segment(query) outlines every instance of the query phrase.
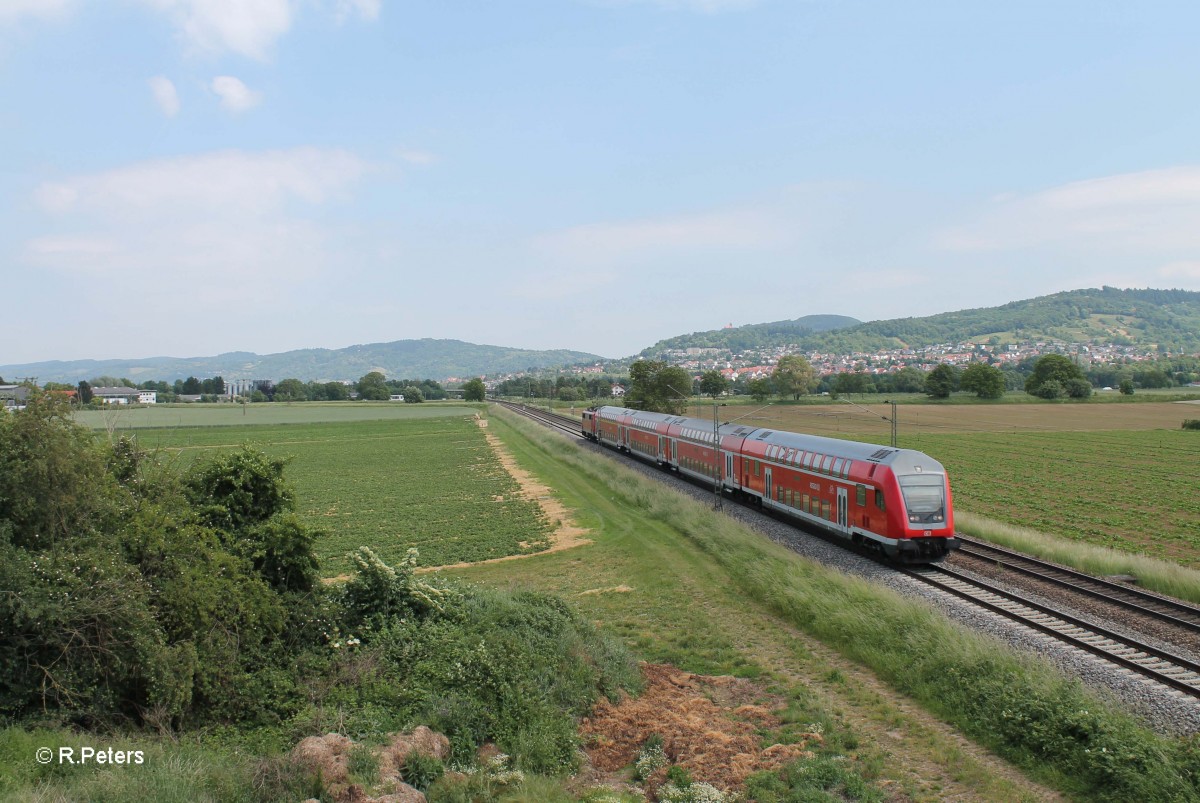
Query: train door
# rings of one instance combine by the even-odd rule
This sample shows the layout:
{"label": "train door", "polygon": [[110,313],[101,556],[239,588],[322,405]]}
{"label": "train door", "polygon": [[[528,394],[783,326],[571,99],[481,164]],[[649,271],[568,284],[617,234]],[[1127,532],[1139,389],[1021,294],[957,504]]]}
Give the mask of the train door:
{"label": "train door", "polygon": [[671,461],[674,465],[678,466],[678,446],[677,448],[678,441],[674,439],[671,439]]}
{"label": "train door", "polygon": [[734,456],[730,453],[726,453],[726,479],[735,479],[734,468]]}
{"label": "train door", "polygon": [[624,425],[620,425],[618,431],[618,446],[628,446],[628,440],[627,429]]}
{"label": "train door", "polygon": [[769,467],[765,467],[764,492],[763,499],[768,500],[774,500],[773,491],[772,469]]}
{"label": "train door", "polygon": [[848,493],[847,489],[838,487],[837,492],[837,506],[836,521],[840,528],[844,529],[848,529]]}
{"label": "train door", "polygon": [[667,453],[665,439],[660,435],[658,439],[658,458],[661,463],[667,460]]}

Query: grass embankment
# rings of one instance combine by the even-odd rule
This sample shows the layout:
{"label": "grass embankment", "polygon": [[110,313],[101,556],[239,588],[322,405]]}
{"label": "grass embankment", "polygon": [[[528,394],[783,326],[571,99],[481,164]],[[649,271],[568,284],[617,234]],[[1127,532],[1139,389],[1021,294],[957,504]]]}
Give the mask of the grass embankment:
{"label": "grass embankment", "polygon": [[1100,800],[1200,800],[1200,751],[1197,744],[1158,736],[1041,661],[1016,654],[993,641],[956,627],[928,606],[804,560],[735,522],[711,515],[706,507],[608,460],[598,459],[525,422],[514,420],[510,424],[529,439],[557,452],[565,467],[609,488],[624,503],[675,529],[713,558],[741,592],[764,604],[787,621],[870,668],[893,687],[1048,784],[1073,795]]}

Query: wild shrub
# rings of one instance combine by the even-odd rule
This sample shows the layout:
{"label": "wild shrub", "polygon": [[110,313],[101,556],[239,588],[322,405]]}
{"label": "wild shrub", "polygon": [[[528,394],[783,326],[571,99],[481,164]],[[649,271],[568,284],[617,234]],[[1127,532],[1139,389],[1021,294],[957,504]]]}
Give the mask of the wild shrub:
{"label": "wild shrub", "polygon": [[447,587],[415,576],[416,551],[399,567],[390,567],[366,548],[354,555],[359,570],[344,589],[345,626],[362,635],[364,654],[374,656],[387,683],[357,703],[371,705],[386,695],[404,710],[411,723],[427,725],[450,738],[453,764],[470,765],[477,748],[489,740],[511,755],[516,766],[528,772],[560,772],[574,765],[578,743],[575,719],[589,711],[601,694],[615,700],[619,691],[636,689],[641,678],[629,654],[560,600],[541,594]]}
{"label": "wild shrub", "polygon": [[401,776],[405,782],[423,792],[425,791],[444,774],[444,767],[441,761],[436,758],[414,750],[405,757],[401,770]]}
{"label": "wild shrub", "polygon": [[1188,419],[1183,421],[1182,428],[1186,430],[1200,430],[1200,419]]}
{"label": "wild shrub", "polygon": [[[159,465],[128,439],[106,445],[72,422],[61,401],[36,395],[26,409],[0,419],[0,588],[14,592],[0,596],[0,715],[16,718],[35,712],[90,726],[120,722],[151,722],[158,728],[178,727],[192,720],[247,721],[288,713],[295,703],[293,666],[300,643],[287,637],[288,627],[302,624],[314,606],[295,603],[313,575],[311,541],[297,523],[274,518],[290,495],[275,464],[245,449],[234,463],[215,461],[195,469],[213,491],[201,499],[191,493],[197,489],[168,464]],[[265,549],[247,549],[243,532],[215,530],[206,525],[219,498],[229,498],[234,511],[226,521],[262,528]],[[241,487],[221,497],[215,489]]]}

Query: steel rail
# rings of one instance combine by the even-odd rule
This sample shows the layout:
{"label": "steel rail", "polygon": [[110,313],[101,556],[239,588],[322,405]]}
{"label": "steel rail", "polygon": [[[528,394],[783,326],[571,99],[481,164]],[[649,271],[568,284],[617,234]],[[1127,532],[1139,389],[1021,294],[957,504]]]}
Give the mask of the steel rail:
{"label": "steel rail", "polygon": [[[967,601],[1113,663],[1146,676],[1161,684],[1195,697],[1200,697],[1200,664],[1140,642],[1134,639],[977,579],[968,577],[945,566],[933,564],[919,567],[896,567],[900,572]],[[1020,607],[1035,613],[1021,612]]]}
{"label": "steel rail", "polygon": [[1113,604],[1200,634],[1200,608],[1058,565],[1002,547],[991,545],[958,535],[961,544],[959,554],[978,558],[1063,588]]}

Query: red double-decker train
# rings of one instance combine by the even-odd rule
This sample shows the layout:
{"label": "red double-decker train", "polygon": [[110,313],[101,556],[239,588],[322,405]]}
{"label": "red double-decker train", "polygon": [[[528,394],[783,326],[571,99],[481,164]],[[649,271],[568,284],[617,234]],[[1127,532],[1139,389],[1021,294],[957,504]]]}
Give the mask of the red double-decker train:
{"label": "red double-decker train", "polygon": [[757,504],[870,549],[874,549],[901,563],[937,562],[959,546],[954,534],[951,491],[945,467],[922,452],[738,424],[715,425],[702,419],[607,406],[589,408],[582,416],[582,436],[685,475],[722,486],[722,492]]}

